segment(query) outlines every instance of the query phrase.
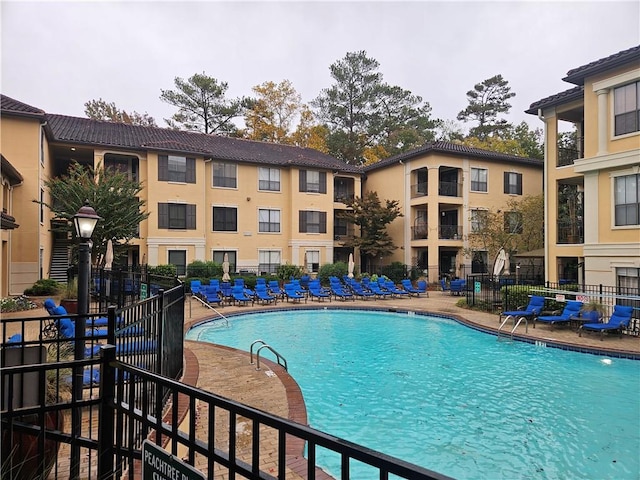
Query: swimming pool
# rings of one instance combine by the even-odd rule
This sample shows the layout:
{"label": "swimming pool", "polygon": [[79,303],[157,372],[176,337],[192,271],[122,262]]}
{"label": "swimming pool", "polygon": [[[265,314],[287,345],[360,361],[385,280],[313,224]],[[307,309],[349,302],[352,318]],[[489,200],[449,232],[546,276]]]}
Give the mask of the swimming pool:
{"label": "swimming pool", "polygon": [[[640,362],[540,347],[520,342],[496,341],[496,337],[465,327],[452,320],[438,317],[373,311],[334,310],[330,309],[265,312],[229,318],[229,328],[216,324],[204,324],[189,331],[186,338],[227,345],[247,351],[254,340],[262,338],[288,360],[289,371],[303,391],[309,422],[312,427],[457,478],[596,478],[637,479],[640,474],[640,404]],[[330,473],[339,473],[339,457],[318,451],[318,464]],[[355,467],[352,478],[370,479],[366,470]]]}

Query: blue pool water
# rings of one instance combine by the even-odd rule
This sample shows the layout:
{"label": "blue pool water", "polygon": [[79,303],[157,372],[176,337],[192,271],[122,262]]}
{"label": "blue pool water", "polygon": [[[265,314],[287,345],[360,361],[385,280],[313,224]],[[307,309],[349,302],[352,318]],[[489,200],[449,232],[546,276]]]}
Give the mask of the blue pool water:
{"label": "blue pool water", "polygon": [[[193,328],[186,337],[248,350],[254,340],[261,338],[287,359],[289,370],[303,392],[310,426],[456,478],[509,479],[524,478],[547,479],[639,479],[640,471],[640,362],[585,354],[515,342],[497,341],[495,336],[478,332],[448,319],[429,316],[371,311],[331,310],[298,310],[245,315],[229,318],[229,327],[209,323]],[[317,463],[330,473],[338,474],[340,462],[335,454],[319,451]],[[372,478],[366,467],[355,466],[354,479]]]}

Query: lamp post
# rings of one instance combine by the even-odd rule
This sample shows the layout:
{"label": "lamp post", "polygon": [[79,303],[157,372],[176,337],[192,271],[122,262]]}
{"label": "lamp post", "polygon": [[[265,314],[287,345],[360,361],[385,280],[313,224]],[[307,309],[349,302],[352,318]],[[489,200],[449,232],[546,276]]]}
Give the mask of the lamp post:
{"label": "lamp post", "polygon": [[[73,217],[76,233],[79,240],[78,251],[78,314],[75,324],[76,339],[74,346],[74,360],[83,360],[85,355],[86,317],[89,311],[89,295],[90,263],[90,240],[97,222],[101,219],[87,201]],[[83,366],[75,366],[74,371],[74,401],[81,401],[83,396]],[[78,478],[80,466],[80,447],[78,443],[73,443],[71,451],[71,463],[70,478]],[[81,409],[77,407],[72,410],[72,428],[76,439],[82,436],[82,416]]]}

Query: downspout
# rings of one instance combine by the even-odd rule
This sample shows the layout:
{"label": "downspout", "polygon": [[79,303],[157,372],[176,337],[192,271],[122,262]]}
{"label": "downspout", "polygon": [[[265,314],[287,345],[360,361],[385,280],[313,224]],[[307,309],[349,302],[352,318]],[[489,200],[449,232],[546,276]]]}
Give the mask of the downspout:
{"label": "downspout", "polygon": [[[43,187],[41,183],[44,175],[43,169],[44,157],[44,141],[46,137],[44,129],[47,125],[47,121],[45,120],[40,123],[38,143],[39,149],[38,147],[39,156],[37,160],[38,162],[38,195],[40,198],[40,192]],[[40,249],[47,250],[41,245],[42,231],[43,225],[40,223],[39,218],[40,213],[38,211],[38,250],[37,255],[39,266],[39,271],[38,276],[44,278],[49,278],[51,261],[53,246],[53,238],[49,237],[49,270],[45,276],[45,266],[39,263],[44,261],[40,254]],[[44,209],[44,205],[40,205],[40,209]],[[45,219],[44,214],[43,216],[43,222]],[[44,201],[44,197],[40,200]],[[40,270],[43,274],[40,275]]]}
{"label": "downspout", "polygon": [[[547,214],[549,205],[548,194],[546,187],[548,171],[548,149],[547,126],[541,107],[540,109],[539,107],[537,116],[539,120],[543,122],[544,138],[544,154],[543,177],[543,193],[544,212],[543,220],[546,225]],[[549,265],[549,243],[548,239],[549,233],[549,228],[547,227],[544,234],[544,257],[545,279],[546,281],[548,279]]]}
{"label": "downspout", "polygon": [[207,250],[209,249],[208,238],[207,219],[208,215],[207,198],[207,178],[213,178],[207,176],[207,164],[213,161],[212,157],[208,158],[204,157],[204,164],[205,172],[203,186],[203,201],[205,206],[204,210],[203,208],[204,241],[205,239],[204,250],[205,248],[203,261],[207,261],[208,255]]}

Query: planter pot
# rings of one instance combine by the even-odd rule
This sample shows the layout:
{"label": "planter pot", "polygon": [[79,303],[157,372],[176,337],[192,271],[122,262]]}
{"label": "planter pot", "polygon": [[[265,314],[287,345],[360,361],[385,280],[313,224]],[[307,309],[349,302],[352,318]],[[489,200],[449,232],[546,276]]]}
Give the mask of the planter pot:
{"label": "planter pot", "polygon": [[63,299],[60,301],[60,305],[62,305],[68,313],[73,314],[77,314],[78,308],[78,300],[76,299]]}
{"label": "planter pot", "polygon": [[[47,478],[56,461],[60,443],[45,438],[43,452],[38,452],[38,436],[29,433],[15,432],[10,436],[3,423],[2,428],[2,476],[19,480],[29,480],[43,478]],[[64,426],[64,415],[60,412],[46,412],[45,417],[45,429],[62,431]],[[18,421],[25,423],[37,423],[37,415],[29,415],[17,418]],[[40,475],[44,465],[44,476]],[[9,473],[9,463],[11,463],[11,468]]]}

